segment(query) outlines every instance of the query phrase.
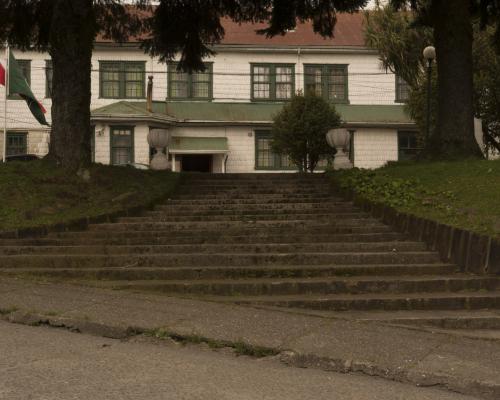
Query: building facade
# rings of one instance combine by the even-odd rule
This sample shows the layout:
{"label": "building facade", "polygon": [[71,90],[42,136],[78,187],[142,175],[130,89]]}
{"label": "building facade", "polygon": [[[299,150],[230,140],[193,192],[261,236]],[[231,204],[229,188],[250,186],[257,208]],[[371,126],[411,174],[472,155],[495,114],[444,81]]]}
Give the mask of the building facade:
{"label": "building facade", "polygon": [[[135,41],[119,44],[97,40],[92,61],[92,123],[94,127],[92,150],[94,161],[106,164],[149,163],[153,152],[148,145],[147,136],[151,129],[167,129],[171,140],[166,150],[175,171],[246,172],[294,170],[287,159],[272,153],[270,146],[270,130],[272,118],[297,91],[313,91],[334,104],[351,136],[349,154],[350,164],[361,168],[376,168],[390,161],[407,158],[416,152],[415,125],[404,112],[404,102],[407,91],[403,82],[391,73],[381,70],[378,54],[363,45],[363,14],[339,15],[334,39],[326,39],[314,34],[310,24],[300,24],[286,35],[268,39],[254,32],[263,26],[247,24],[239,25],[228,20],[224,22],[226,33],[224,41],[213,47],[217,54],[206,61],[206,71],[192,74],[178,72],[176,62],[164,64],[144,53]],[[22,100],[9,99],[7,113],[8,136],[7,143],[8,154],[31,153],[43,156],[48,150],[50,131],[36,122]],[[51,64],[48,54],[14,51],[15,56],[22,67],[34,93],[48,111],[51,106]],[[146,98],[148,81],[152,82],[152,102],[148,105]],[[0,112],[3,117],[3,103]]]}

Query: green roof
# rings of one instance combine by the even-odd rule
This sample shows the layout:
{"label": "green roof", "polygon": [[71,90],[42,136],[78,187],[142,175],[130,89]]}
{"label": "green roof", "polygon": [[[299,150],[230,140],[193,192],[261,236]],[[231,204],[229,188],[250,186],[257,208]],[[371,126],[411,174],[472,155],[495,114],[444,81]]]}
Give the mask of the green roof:
{"label": "green roof", "polygon": [[[121,101],[92,111],[92,118],[109,117],[116,115],[138,117],[152,116],[167,120],[175,120],[179,122],[203,122],[270,123],[275,115],[282,109],[284,103],[232,103],[179,101],[153,102],[153,113],[146,112],[146,102],[133,102]],[[413,122],[406,113],[403,105],[364,105],[336,104],[336,109],[346,123],[377,124],[408,124]]]}
{"label": "green roof", "polygon": [[225,137],[177,137],[175,136],[170,139],[169,148],[169,153],[183,153],[187,152],[191,153],[195,152],[214,153],[224,153],[228,151],[227,138]]}

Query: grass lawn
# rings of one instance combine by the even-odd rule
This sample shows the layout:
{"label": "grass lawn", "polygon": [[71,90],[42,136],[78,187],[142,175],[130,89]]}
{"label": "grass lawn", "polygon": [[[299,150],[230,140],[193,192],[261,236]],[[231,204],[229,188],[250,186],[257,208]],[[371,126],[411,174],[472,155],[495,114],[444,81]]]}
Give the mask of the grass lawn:
{"label": "grass lawn", "polygon": [[138,170],[130,167],[105,166],[98,164],[90,166],[90,180],[86,181],[45,160],[26,162],[11,162],[0,165],[0,231],[69,221],[88,216],[95,216],[136,206],[145,205],[153,201],[169,195],[175,188],[179,178],[178,174],[163,172]]}
{"label": "grass lawn", "polygon": [[500,238],[500,161],[467,160],[460,162],[396,163],[373,171],[357,169],[333,172],[332,176],[335,183],[346,189],[351,189],[368,199],[388,204],[401,211],[408,212],[418,216],[436,220],[447,224]]}

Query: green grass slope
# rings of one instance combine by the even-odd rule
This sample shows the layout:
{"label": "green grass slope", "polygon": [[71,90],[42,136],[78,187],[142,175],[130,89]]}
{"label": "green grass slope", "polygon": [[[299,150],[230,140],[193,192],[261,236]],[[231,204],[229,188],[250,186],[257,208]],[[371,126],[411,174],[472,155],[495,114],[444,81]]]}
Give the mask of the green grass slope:
{"label": "green grass slope", "polygon": [[42,160],[30,162],[12,162],[0,165],[0,231],[65,222],[85,217],[91,217],[137,206],[146,205],[167,196],[174,191],[179,178],[178,174],[163,172],[138,170],[130,167],[118,167],[95,164],[90,167],[90,180],[86,181],[47,161]]}
{"label": "green grass slope", "polygon": [[467,160],[460,162],[404,163],[396,163],[373,171],[356,169],[332,172],[332,179],[340,188],[353,190],[367,199],[388,204],[399,210],[454,226],[493,236],[500,238],[500,161]]}

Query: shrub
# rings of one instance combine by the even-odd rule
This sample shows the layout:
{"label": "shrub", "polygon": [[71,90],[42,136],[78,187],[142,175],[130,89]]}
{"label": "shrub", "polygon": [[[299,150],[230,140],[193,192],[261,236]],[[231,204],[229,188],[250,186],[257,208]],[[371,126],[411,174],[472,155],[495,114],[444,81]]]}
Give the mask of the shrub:
{"label": "shrub", "polygon": [[340,126],[341,120],[334,107],[322,98],[312,93],[305,96],[300,92],[292,98],[291,102],[284,106],[281,112],[275,116],[272,129],[272,150],[279,154],[288,156],[301,172],[313,172],[320,160],[333,157],[336,151],[329,146],[326,140],[326,135],[329,130]]}

